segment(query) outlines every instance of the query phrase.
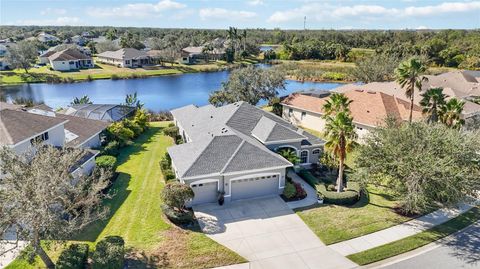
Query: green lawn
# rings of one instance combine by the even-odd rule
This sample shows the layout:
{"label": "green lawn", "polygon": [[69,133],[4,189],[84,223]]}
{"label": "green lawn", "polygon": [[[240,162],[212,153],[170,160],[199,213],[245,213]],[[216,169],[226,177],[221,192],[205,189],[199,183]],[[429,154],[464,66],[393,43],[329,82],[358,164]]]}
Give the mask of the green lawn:
{"label": "green lawn", "polygon": [[352,206],[320,205],[313,208],[297,211],[297,213],[304,221],[325,244],[331,244],[347,240],[387,228],[409,220],[409,218],[398,214],[393,211],[396,202],[383,188],[371,186],[368,186],[368,195],[363,196],[359,202]]}
{"label": "green lawn", "polygon": [[426,245],[467,227],[480,219],[480,208],[476,207],[461,215],[455,218],[433,228],[424,232],[378,247],[358,253],[347,256],[351,260],[360,265],[368,264],[401,254]]}
{"label": "green lawn", "polygon": [[[208,268],[244,262],[243,258],[212,240],[199,231],[198,226],[194,227],[190,230],[184,230],[170,224],[162,215],[160,193],[165,183],[159,167],[159,162],[167,147],[173,144],[172,139],[162,134],[161,129],[167,126],[168,122],[153,123],[151,128],[130,146],[123,149],[118,159],[119,163],[117,170],[120,174],[114,184],[112,190],[117,194],[110,200],[105,202],[111,209],[111,215],[107,220],[96,223],[72,239],[76,241],[96,242],[108,235],[119,235],[125,239],[127,247],[131,249],[131,254],[140,268],[147,268],[144,256],[160,260],[156,266],[158,268]],[[42,268],[38,264],[28,267],[18,258],[9,268]],[[57,251],[50,251],[53,257]]]}

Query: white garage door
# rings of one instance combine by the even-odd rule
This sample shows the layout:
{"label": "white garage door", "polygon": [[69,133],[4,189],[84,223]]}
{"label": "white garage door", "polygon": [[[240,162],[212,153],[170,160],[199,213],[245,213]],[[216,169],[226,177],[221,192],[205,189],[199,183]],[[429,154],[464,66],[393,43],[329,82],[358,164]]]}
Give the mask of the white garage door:
{"label": "white garage door", "polygon": [[231,200],[245,199],[265,196],[278,194],[279,184],[279,175],[269,175],[267,176],[255,177],[243,179],[235,180],[231,181]]}
{"label": "white garage door", "polygon": [[193,205],[205,203],[210,203],[217,202],[218,190],[218,182],[209,182],[207,183],[191,184],[191,186],[195,194],[192,204]]}

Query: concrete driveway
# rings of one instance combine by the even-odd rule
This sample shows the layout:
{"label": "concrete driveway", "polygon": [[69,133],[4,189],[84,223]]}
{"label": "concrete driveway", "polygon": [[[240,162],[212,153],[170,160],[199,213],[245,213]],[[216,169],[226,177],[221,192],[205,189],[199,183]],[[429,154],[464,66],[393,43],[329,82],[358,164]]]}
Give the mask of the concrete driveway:
{"label": "concrete driveway", "polygon": [[324,245],[318,238],[306,225],[287,205],[280,197],[271,197],[238,201],[222,206],[211,204],[202,205],[194,207],[195,214],[198,219],[203,231],[214,240],[229,248],[250,261],[248,268],[253,269],[292,269],[353,268],[357,265]]}

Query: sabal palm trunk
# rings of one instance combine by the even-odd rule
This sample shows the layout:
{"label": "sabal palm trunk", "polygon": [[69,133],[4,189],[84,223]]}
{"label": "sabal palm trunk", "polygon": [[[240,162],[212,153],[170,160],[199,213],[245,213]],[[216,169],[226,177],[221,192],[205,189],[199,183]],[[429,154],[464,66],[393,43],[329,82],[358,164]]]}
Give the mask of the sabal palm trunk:
{"label": "sabal palm trunk", "polygon": [[337,192],[342,192],[343,190],[343,183],[344,165],[344,158],[340,158],[339,163],[339,170],[337,180]]}
{"label": "sabal palm trunk", "polygon": [[409,123],[412,123],[413,119],[413,114],[414,98],[414,94],[415,86],[413,83],[412,86],[410,100],[410,106],[409,119]]}

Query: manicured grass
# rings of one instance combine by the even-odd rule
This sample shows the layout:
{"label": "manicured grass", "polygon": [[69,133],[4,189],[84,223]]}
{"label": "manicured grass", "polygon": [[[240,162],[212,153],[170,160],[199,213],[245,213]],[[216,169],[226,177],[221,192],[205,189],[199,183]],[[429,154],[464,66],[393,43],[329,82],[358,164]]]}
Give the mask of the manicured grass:
{"label": "manicured grass", "polygon": [[242,64],[254,64],[259,62],[254,58],[246,58],[244,60],[229,64],[224,61],[212,61],[207,64],[184,65],[180,64],[176,64],[172,65],[168,63],[163,67],[155,67],[155,69],[135,68],[122,68],[106,64],[96,62],[95,68],[85,69],[74,71],[63,72],[51,70],[46,66],[38,68],[30,68],[27,75],[23,69],[18,69],[7,71],[0,71],[0,84],[16,84],[27,83],[46,82],[48,77],[60,79],[67,79],[75,81],[80,81],[102,79],[111,79],[113,75],[119,78],[135,78],[156,76],[182,74],[183,73],[208,72],[218,71],[230,68],[236,67]]}
{"label": "manicured grass", "polygon": [[388,193],[384,188],[371,186],[367,186],[368,195],[364,195],[359,202],[352,206],[320,205],[313,208],[297,211],[297,213],[304,221],[325,244],[331,244],[347,240],[384,229],[409,220],[410,218],[400,215],[394,212],[396,201]]}
{"label": "manicured grass", "polygon": [[[152,123],[152,127],[140,137],[130,146],[124,148],[118,158],[119,165],[116,171],[120,173],[111,190],[116,194],[113,198],[105,202],[111,210],[111,216],[106,220],[93,224],[72,239],[76,241],[96,242],[109,235],[117,235],[122,236],[140,268],[146,268],[145,256],[158,261],[156,268],[207,268],[245,262],[243,258],[212,240],[199,231],[198,225],[188,230],[182,229],[171,224],[165,218],[161,210],[161,191],[165,183],[158,163],[166,151],[167,147],[173,144],[172,139],[161,132],[162,128],[167,126],[169,122],[160,123]],[[16,261],[13,265],[19,264],[24,265],[21,261]],[[13,268],[28,268],[30,267],[8,267]],[[38,268],[41,266],[32,266],[31,268]],[[164,263],[168,260],[168,264]]]}
{"label": "manicured grass", "polygon": [[480,219],[480,207],[476,207],[459,216],[433,228],[415,235],[391,243],[358,253],[346,256],[351,260],[360,265],[365,265],[404,253],[426,245],[467,227]]}

